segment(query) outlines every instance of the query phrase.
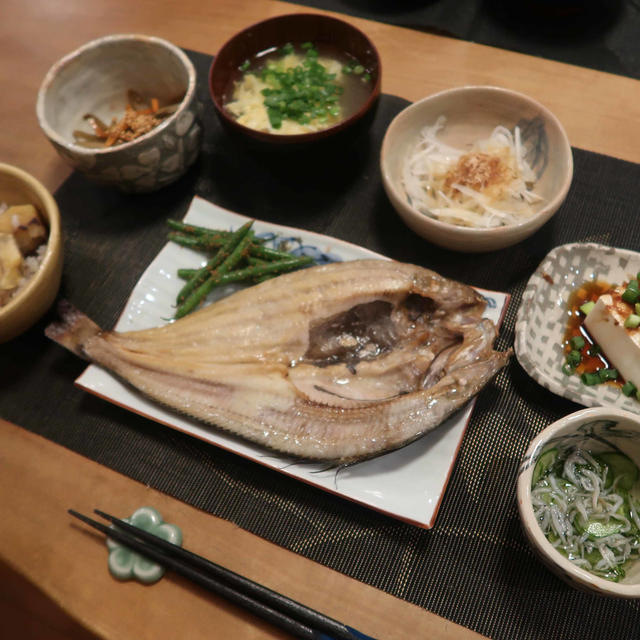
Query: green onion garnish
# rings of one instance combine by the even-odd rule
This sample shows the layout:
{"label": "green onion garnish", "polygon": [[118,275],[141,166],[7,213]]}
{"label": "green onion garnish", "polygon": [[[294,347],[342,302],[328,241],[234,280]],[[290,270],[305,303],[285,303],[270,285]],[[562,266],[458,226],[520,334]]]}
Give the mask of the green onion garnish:
{"label": "green onion garnish", "polygon": [[588,386],[598,385],[601,381],[599,374],[595,373],[586,372],[581,375],[581,379],[583,383]]}
{"label": "green onion garnish", "polygon": [[624,301],[634,305],[640,297],[640,292],[636,289],[631,288],[627,287],[627,288],[623,293],[621,297]]}
{"label": "green onion garnish", "polygon": [[586,315],[588,315],[595,305],[595,301],[590,301],[585,303],[579,307],[579,310]]}
{"label": "green onion garnish", "polygon": [[638,390],[634,383],[630,381],[627,381],[622,387],[621,391],[625,396],[629,397],[637,393]]}
{"label": "green onion garnish", "polygon": [[575,336],[570,339],[570,344],[573,349],[578,350],[582,349],[585,345],[585,341],[583,337],[581,336]]}
{"label": "green onion garnish", "polygon": [[634,329],[640,326],[640,315],[634,314],[630,314],[626,319],[624,323],[624,327],[630,329]]}
{"label": "green onion garnish", "polygon": [[618,373],[617,369],[611,368],[604,368],[599,370],[598,370],[597,374],[601,382],[605,382],[608,380],[614,380],[618,378]]}
{"label": "green onion garnish", "polygon": [[566,358],[567,364],[575,368],[581,362],[582,358],[580,352],[576,350],[571,350]]}

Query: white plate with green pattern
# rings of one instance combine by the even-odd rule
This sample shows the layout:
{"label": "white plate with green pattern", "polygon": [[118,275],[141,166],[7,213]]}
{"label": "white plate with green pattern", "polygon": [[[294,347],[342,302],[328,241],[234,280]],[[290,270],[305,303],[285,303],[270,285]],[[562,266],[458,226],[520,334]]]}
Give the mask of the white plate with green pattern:
{"label": "white plate with green pattern", "polygon": [[[474,405],[475,399],[433,431],[408,446],[342,470],[326,469],[326,464],[301,463],[174,412],[146,398],[100,367],[91,364],[75,382],[78,386],[113,403],[165,425],[230,451],[322,489],[416,525],[428,528],[433,524]],[[116,326],[119,331],[143,329],[163,324],[174,313],[175,298],[183,283],[176,275],[178,267],[201,267],[204,255],[169,242],[151,263],[138,282]],[[259,234],[272,234],[278,243],[286,239],[287,246],[313,256],[316,261],[367,258],[384,259],[381,255],[341,240],[302,230],[256,221],[253,229]],[[183,220],[192,224],[224,229],[235,229],[249,219],[243,216],[223,209],[196,196]],[[509,294],[479,290],[487,301],[485,315],[498,326],[501,322],[509,300]]]}
{"label": "white plate with green pattern", "polygon": [[640,401],[624,396],[617,387],[608,384],[585,386],[577,375],[567,375],[561,370],[565,360],[563,342],[568,320],[568,303],[571,293],[586,281],[604,281],[610,284],[619,284],[636,275],[640,269],[640,253],[592,243],[575,243],[557,246],[545,258],[531,277],[525,289],[517,317],[515,337],[515,348],[517,359],[528,374],[544,387],[557,394],[585,406],[613,406],[640,414]]}

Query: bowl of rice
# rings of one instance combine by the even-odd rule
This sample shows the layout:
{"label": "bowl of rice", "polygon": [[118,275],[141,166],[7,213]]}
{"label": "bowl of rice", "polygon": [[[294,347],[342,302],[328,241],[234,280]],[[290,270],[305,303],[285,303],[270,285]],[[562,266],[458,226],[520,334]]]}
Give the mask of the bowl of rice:
{"label": "bowl of rice", "polygon": [[0,162],[0,342],[6,342],[30,328],[51,306],[58,292],[62,275],[63,253],[60,213],[52,195],[38,180],[20,168]]}
{"label": "bowl of rice", "polygon": [[517,501],[522,527],[533,550],[549,569],[574,588],[601,595],[632,599],[640,597],[640,416],[611,406],[585,409],[569,414],[545,428],[531,443],[520,465],[517,482]]}
{"label": "bowl of rice", "polygon": [[415,232],[436,245],[463,252],[484,252],[512,246],[533,234],[557,212],[567,195],[573,175],[573,159],[570,145],[562,124],[546,107],[527,96],[505,88],[485,86],[467,86],[444,91],[420,100],[400,112],[389,125],[382,144],[380,164],[384,188],[392,204],[404,222]]}

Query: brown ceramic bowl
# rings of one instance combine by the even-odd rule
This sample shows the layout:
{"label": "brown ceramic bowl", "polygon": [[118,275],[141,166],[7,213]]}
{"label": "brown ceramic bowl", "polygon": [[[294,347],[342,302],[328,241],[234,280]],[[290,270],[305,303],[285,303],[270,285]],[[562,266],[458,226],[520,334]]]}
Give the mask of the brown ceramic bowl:
{"label": "brown ceramic bowl", "polygon": [[8,205],[33,204],[44,219],[49,229],[47,247],[38,270],[21,290],[16,293],[5,306],[0,306],[0,342],[5,342],[15,337],[29,328],[47,311],[55,299],[60,285],[63,261],[63,253],[60,214],[55,200],[46,188],[32,176],[19,168],[6,164],[0,164],[0,202]]}
{"label": "brown ceramic bowl", "polygon": [[[374,45],[364,33],[345,21],[318,14],[289,14],[268,19],[248,27],[234,36],[220,49],[210,68],[209,85],[212,100],[222,124],[231,132],[268,148],[283,147],[295,148],[306,147],[308,143],[344,138],[358,130],[365,129],[371,124],[380,93],[381,79],[381,67],[379,55]],[[357,59],[371,74],[371,91],[367,99],[358,111],[346,119],[329,128],[315,132],[296,134],[282,134],[252,129],[239,123],[225,108],[235,81],[240,75],[239,67],[249,58],[270,48],[282,46],[289,42],[296,43],[311,42],[317,46],[328,46]]]}

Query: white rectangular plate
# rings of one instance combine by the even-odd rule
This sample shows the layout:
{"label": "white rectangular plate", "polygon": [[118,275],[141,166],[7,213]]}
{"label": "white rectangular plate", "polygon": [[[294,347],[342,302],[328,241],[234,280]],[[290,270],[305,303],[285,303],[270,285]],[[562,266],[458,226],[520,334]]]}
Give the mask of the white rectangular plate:
{"label": "white rectangular plate", "polygon": [[[435,430],[405,448],[341,470],[324,470],[326,465],[306,463],[295,464],[285,456],[274,453],[171,411],[147,399],[98,366],[90,365],[76,381],[78,386],[109,401],[170,427],[184,432],[310,484],[413,524],[427,528],[432,526],[473,407],[473,402]],[[177,276],[177,269],[202,266],[203,255],[169,242],[148,267],[135,287],[115,328],[120,331],[130,331],[159,326],[173,315],[176,296],[183,283]],[[272,232],[283,238],[294,238],[305,246],[344,260],[367,258],[385,259],[383,256],[349,243],[307,231],[256,221],[253,227],[256,233]],[[212,228],[235,229],[250,218],[227,211],[195,196],[184,219],[188,223]],[[486,315],[497,324],[501,322],[509,297],[506,293],[480,291],[488,300]]]}

